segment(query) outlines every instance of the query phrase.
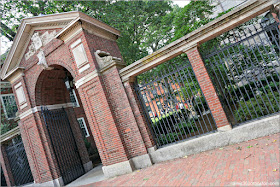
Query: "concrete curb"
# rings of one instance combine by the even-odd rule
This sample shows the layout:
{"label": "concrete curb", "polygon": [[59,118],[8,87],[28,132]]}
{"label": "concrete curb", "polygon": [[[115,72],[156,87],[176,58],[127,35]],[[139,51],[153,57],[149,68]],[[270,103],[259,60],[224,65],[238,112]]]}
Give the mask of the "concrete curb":
{"label": "concrete curb", "polygon": [[194,154],[213,149],[250,140],[280,132],[280,115],[279,114],[263,119],[254,121],[249,123],[238,126],[229,131],[223,132],[218,132],[183,142],[175,144],[169,145],[169,146],[158,149],[150,154],[153,163],[157,163],[181,157],[188,155]]}

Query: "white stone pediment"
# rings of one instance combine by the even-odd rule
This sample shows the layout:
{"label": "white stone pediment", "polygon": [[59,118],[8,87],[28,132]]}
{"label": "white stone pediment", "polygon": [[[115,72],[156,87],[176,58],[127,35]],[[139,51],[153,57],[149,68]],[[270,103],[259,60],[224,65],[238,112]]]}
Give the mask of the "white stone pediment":
{"label": "white stone pediment", "polygon": [[46,45],[47,44],[53,39],[56,34],[56,32],[55,30],[51,32],[50,31],[46,31],[42,34],[40,36],[39,32],[34,32],[34,33],[31,38],[31,43],[28,48],[28,52],[25,55],[25,59],[27,60],[37,52],[41,47]]}

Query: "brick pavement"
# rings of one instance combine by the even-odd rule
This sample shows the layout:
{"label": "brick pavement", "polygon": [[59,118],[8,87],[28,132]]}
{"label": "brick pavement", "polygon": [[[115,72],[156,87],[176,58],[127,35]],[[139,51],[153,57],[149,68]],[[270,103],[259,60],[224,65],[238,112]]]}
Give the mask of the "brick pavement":
{"label": "brick pavement", "polygon": [[266,186],[279,186],[280,175],[279,170],[280,158],[279,160],[280,139],[280,133],[272,135],[260,138],[238,144],[232,145],[226,147],[204,152],[198,154],[186,156],[186,157],[160,163],[144,169],[135,171],[135,172],[117,177],[94,183],[85,186],[222,186],[226,185],[247,186],[259,185]]}

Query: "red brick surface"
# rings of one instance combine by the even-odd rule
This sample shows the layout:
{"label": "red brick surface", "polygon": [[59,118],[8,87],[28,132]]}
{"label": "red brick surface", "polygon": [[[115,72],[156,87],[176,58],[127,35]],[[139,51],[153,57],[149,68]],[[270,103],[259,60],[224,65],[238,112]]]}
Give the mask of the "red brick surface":
{"label": "red brick surface", "polygon": [[204,152],[182,158],[153,165],[151,167],[136,171],[132,173],[95,183],[90,184],[85,186],[235,186],[279,186],[280,175],[279,174],[279,166],[280,162],[279,155],[279,143],[280,133],[237,144],[226,147]]}
{"label": "red brick surface", "polygon": [[193,68],[193,70],[197,78],[199,84],[211,111],[214,119],[218,128],[223,126],[230,125],[217,95],[215,91],[215,89],[211,81],[202,59],[197,48],[195,48],[188,52],[187,51],[187,55],[191,64]]}

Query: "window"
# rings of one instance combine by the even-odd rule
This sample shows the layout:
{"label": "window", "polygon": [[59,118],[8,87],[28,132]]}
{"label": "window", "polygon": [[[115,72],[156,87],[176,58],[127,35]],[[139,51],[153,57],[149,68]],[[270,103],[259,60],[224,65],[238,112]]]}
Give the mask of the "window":
{"label": "window", "polygon": [[87,128],[84,118],[82,117],[83,118],[78,118],[77,120],[79,124],[82,131],[84,137],[89,137],[90,135]]}
{"label": "window", "polygon": [[16,115],[17,109],[18,111],[14,95],[12,94],[4,94],[6,95],[1,95],[1,98],[3,109],[7,119],[11,119],[15,117]]}
{"label": "window", "polygon": [[70,97],[71,104],[72,102],[74,105],[74,107],[80,107],[76,94],[74,89],[72,89],[69,91]]}

